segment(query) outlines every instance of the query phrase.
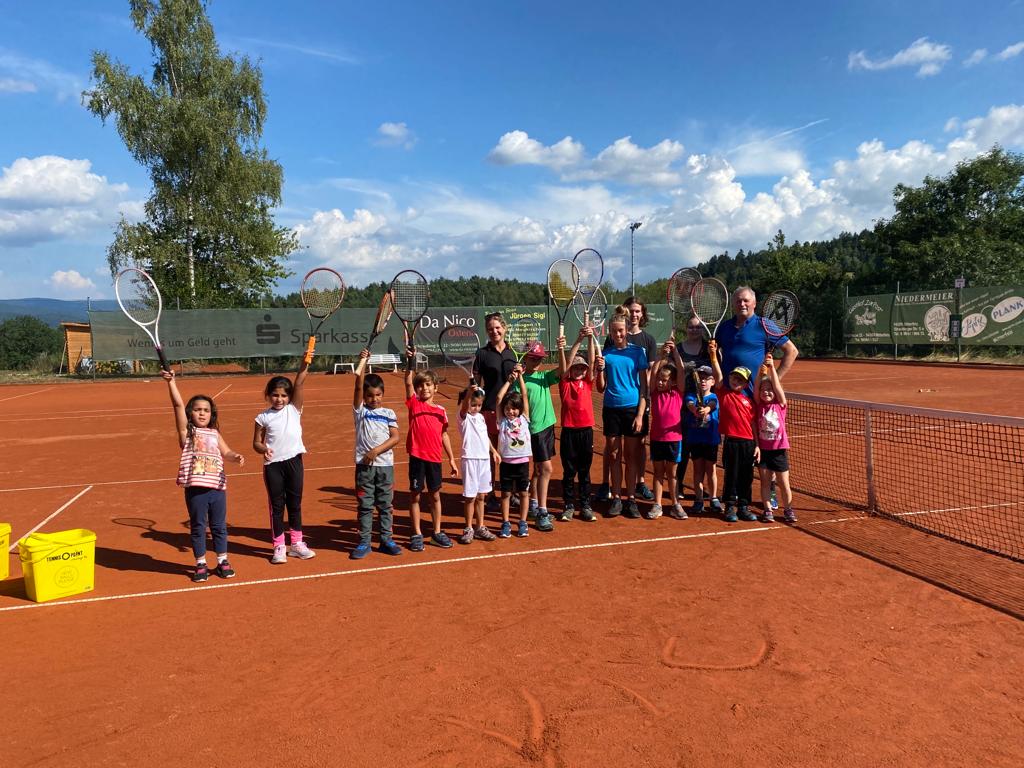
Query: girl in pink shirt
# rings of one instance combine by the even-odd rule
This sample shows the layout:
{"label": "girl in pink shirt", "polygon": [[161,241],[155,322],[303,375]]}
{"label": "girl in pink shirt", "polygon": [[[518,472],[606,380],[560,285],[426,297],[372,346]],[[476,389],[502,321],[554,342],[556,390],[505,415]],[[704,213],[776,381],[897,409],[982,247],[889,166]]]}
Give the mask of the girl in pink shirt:
{"label": "girl in pink shirt", "polygon": [[680,505],[676,502],[676,468],[681,459],[683,430],[681,413],[686,383],[684,365],[674,341],[670,340],[662,348],[662,356],[654,364],[651,376],[652,386],[650,436],[650,453],[653,465],[653,504],[646,516],[649,520],[659,517],[663,514],[662,502],[663,490],[667,491],[668,499],[675,504],[671,514],[678,519],[685,519],[687,515]]}
{"label": "girl in pink shirt", "polygon": [[792,504],[793,500],[789,479],[789,465],[787,452],[789,445],[786,423],[787,404],[784,391],[771,355],[768,355],[759,370],[754,390],[755,408],[756,437],[760,451],[759,471],[763,512],[761,521],[767,523],[775,522],[770,502],[772,474],[774,474],[784,510],[784,522],[793,523],[797,520]]}

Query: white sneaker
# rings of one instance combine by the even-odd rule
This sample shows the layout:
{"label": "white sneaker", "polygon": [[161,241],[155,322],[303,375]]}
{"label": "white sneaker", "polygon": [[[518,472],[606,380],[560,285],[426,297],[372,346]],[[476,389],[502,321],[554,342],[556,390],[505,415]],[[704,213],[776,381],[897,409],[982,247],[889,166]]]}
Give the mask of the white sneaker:
{"label": "white sneaker", "polygon": [[673,507],[671,514],[672,517],[678,520],[684,520],[688,519],[688,515],[682,505],[677,502]]}
{"label": "white sneaker", "polygon": [[294,557],[304,560],[310,559],[316,556],[316,553],[308,547],[304,541],[289,545],[287,552],[287,556]]}
{"label": "white sneaker", "polygon": [[273,555],[270,562],[273,564],[284,564],[287,560],[285,545],[274,546]]}

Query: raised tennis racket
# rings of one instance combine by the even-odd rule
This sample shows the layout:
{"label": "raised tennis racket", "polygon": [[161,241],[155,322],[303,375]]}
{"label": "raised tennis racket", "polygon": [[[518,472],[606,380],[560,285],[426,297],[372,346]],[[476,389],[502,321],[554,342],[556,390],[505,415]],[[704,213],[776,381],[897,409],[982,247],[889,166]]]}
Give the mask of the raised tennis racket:
{"label": "raised tennis racket", "polygon": [[779,290],[770,294],[761,306],[761,322],[770,346],[767,354],[773,354],[779,343],[792,332],[800,312],[799,300],[795,294],[787,290]]}
{"label": "raised tennis racket", "polygon": [[463,370],[471,382],[473,378],[472,371],[476,353],[480,347],[480,339],[476,332],[464,326],[454,325],[444,329],[439,336],[438,343],[441,352],[446,362]]}
{"label": "raised tennis racket", "polygon": [[162,299],[155,283],[147,272],[131,266],[119,272],[115,280],[115,294],[121,310],[129,319],[143,330],[152,341],[162,369],[169,372],[170,367],[161,345],[158,327],[162,309]]}
{"label": "raised tennis racket", "polygon": [[[590,299],[589,318],[594,334],[590,343],[594,343],[597,356],[601,356],[603,340],[607,333],[607,323],[609,312],[609,307],[605,292],[600,287]],[[574,313],[581,325],[586,325],[588,312],[579,293],[573,303]]]}
{"label": "raised tennis racket", "polygon": [[525,356],[538,345],[541,332],[541,323],[533,317],[523,317],[510,324],[506,333],[505,339],[516,358],[517,362],[521,363]]}
{"label": "raised tennis racket", "polygon": [[568,310],[577,295],[579,280],[579,271],[575,264],[567,259],[558,259],[549,266],[547,277],[548,292],[557,314],[559,323],[558,337],[564,336],[564,321]]}
{"label": "raised tennis racket", "polygon": [[695,283],[691,292],[692,314],[700,320],[708,340],[714,339],[715,333],[729,305],[729,293],[726,285],[716,278],[702,278]]}
{"label": "raised tennis racket", "polygon": [[701,280],[701,275],[695,268],[688,267],[677,270],[670,278],[667,287],[667,303],[674,314],[673,333],[674,339],[681,323],[685,325],[693,315],[692,292],[697,282]]}
{"label": "raised tennis racket", "polygon": [[327,320],[342,304],[345,293],[345,284],[340,274],[333,269],[322,267],[309,271],[303,279],[300,291],[301,300],[309,318],[311,331],[304,358],[306,365],[310,364],[314,355],[317,333]]}
{"label": "raised tennis racket", "polygon": [[386,328],[393,313],[393,305],[390,290],[384,292],[379,304],[372,329],[366,347],[370,351],[375,340]]}
{"label": "raised tennis racket", "polygon": [[[415,270],[404,270],[393,278],[389,292],[395,313],[404,324],[406,343],[415,350],[415,338],[416,330],[429,305],[429,285],[427,279],[419,272]],[[412,366],[414,359],[410,358],[407,365]]]}
{"label": "raised tennis racket", "polygon": [[590,324],[590,313],[603,280],[603,258],[595,249],[585,248],[576,253],[573,259],[573,263],[576,267],[578,275],[578,289],[584,309],[584,324]]}

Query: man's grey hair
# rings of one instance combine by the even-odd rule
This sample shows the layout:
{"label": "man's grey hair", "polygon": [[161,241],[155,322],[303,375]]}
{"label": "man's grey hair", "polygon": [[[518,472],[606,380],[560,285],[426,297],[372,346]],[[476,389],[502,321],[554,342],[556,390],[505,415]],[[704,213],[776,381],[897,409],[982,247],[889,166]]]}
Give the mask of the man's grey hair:
{"label": "man's grey hair", "polygon": [[739,286],[733,291],[732,295],[732,299],[735,300],[741,293],[746,292],[750,292],[756,304],[756,292],[751,287],[747,286]]}

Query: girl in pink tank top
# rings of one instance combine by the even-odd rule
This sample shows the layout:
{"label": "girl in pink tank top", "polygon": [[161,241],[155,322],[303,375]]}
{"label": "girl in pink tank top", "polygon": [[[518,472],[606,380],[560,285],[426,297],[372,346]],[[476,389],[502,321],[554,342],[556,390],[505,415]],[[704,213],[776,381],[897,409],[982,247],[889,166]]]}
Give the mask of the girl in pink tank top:
{"label": "girl in pink tank top", "polygon": [[797,522],[793,506],[793,498],[789,480],[789,467],[788,454],[789,442],[786,427],[787,404],[785,394],[771,355],[767,355],[759,370],[754,390],[756,437],[760,451],[759,471],[763,512],[761,520],[766,523],[775,522],[770,502],[773,474],[784,511],[784,521],[788,523]]}

